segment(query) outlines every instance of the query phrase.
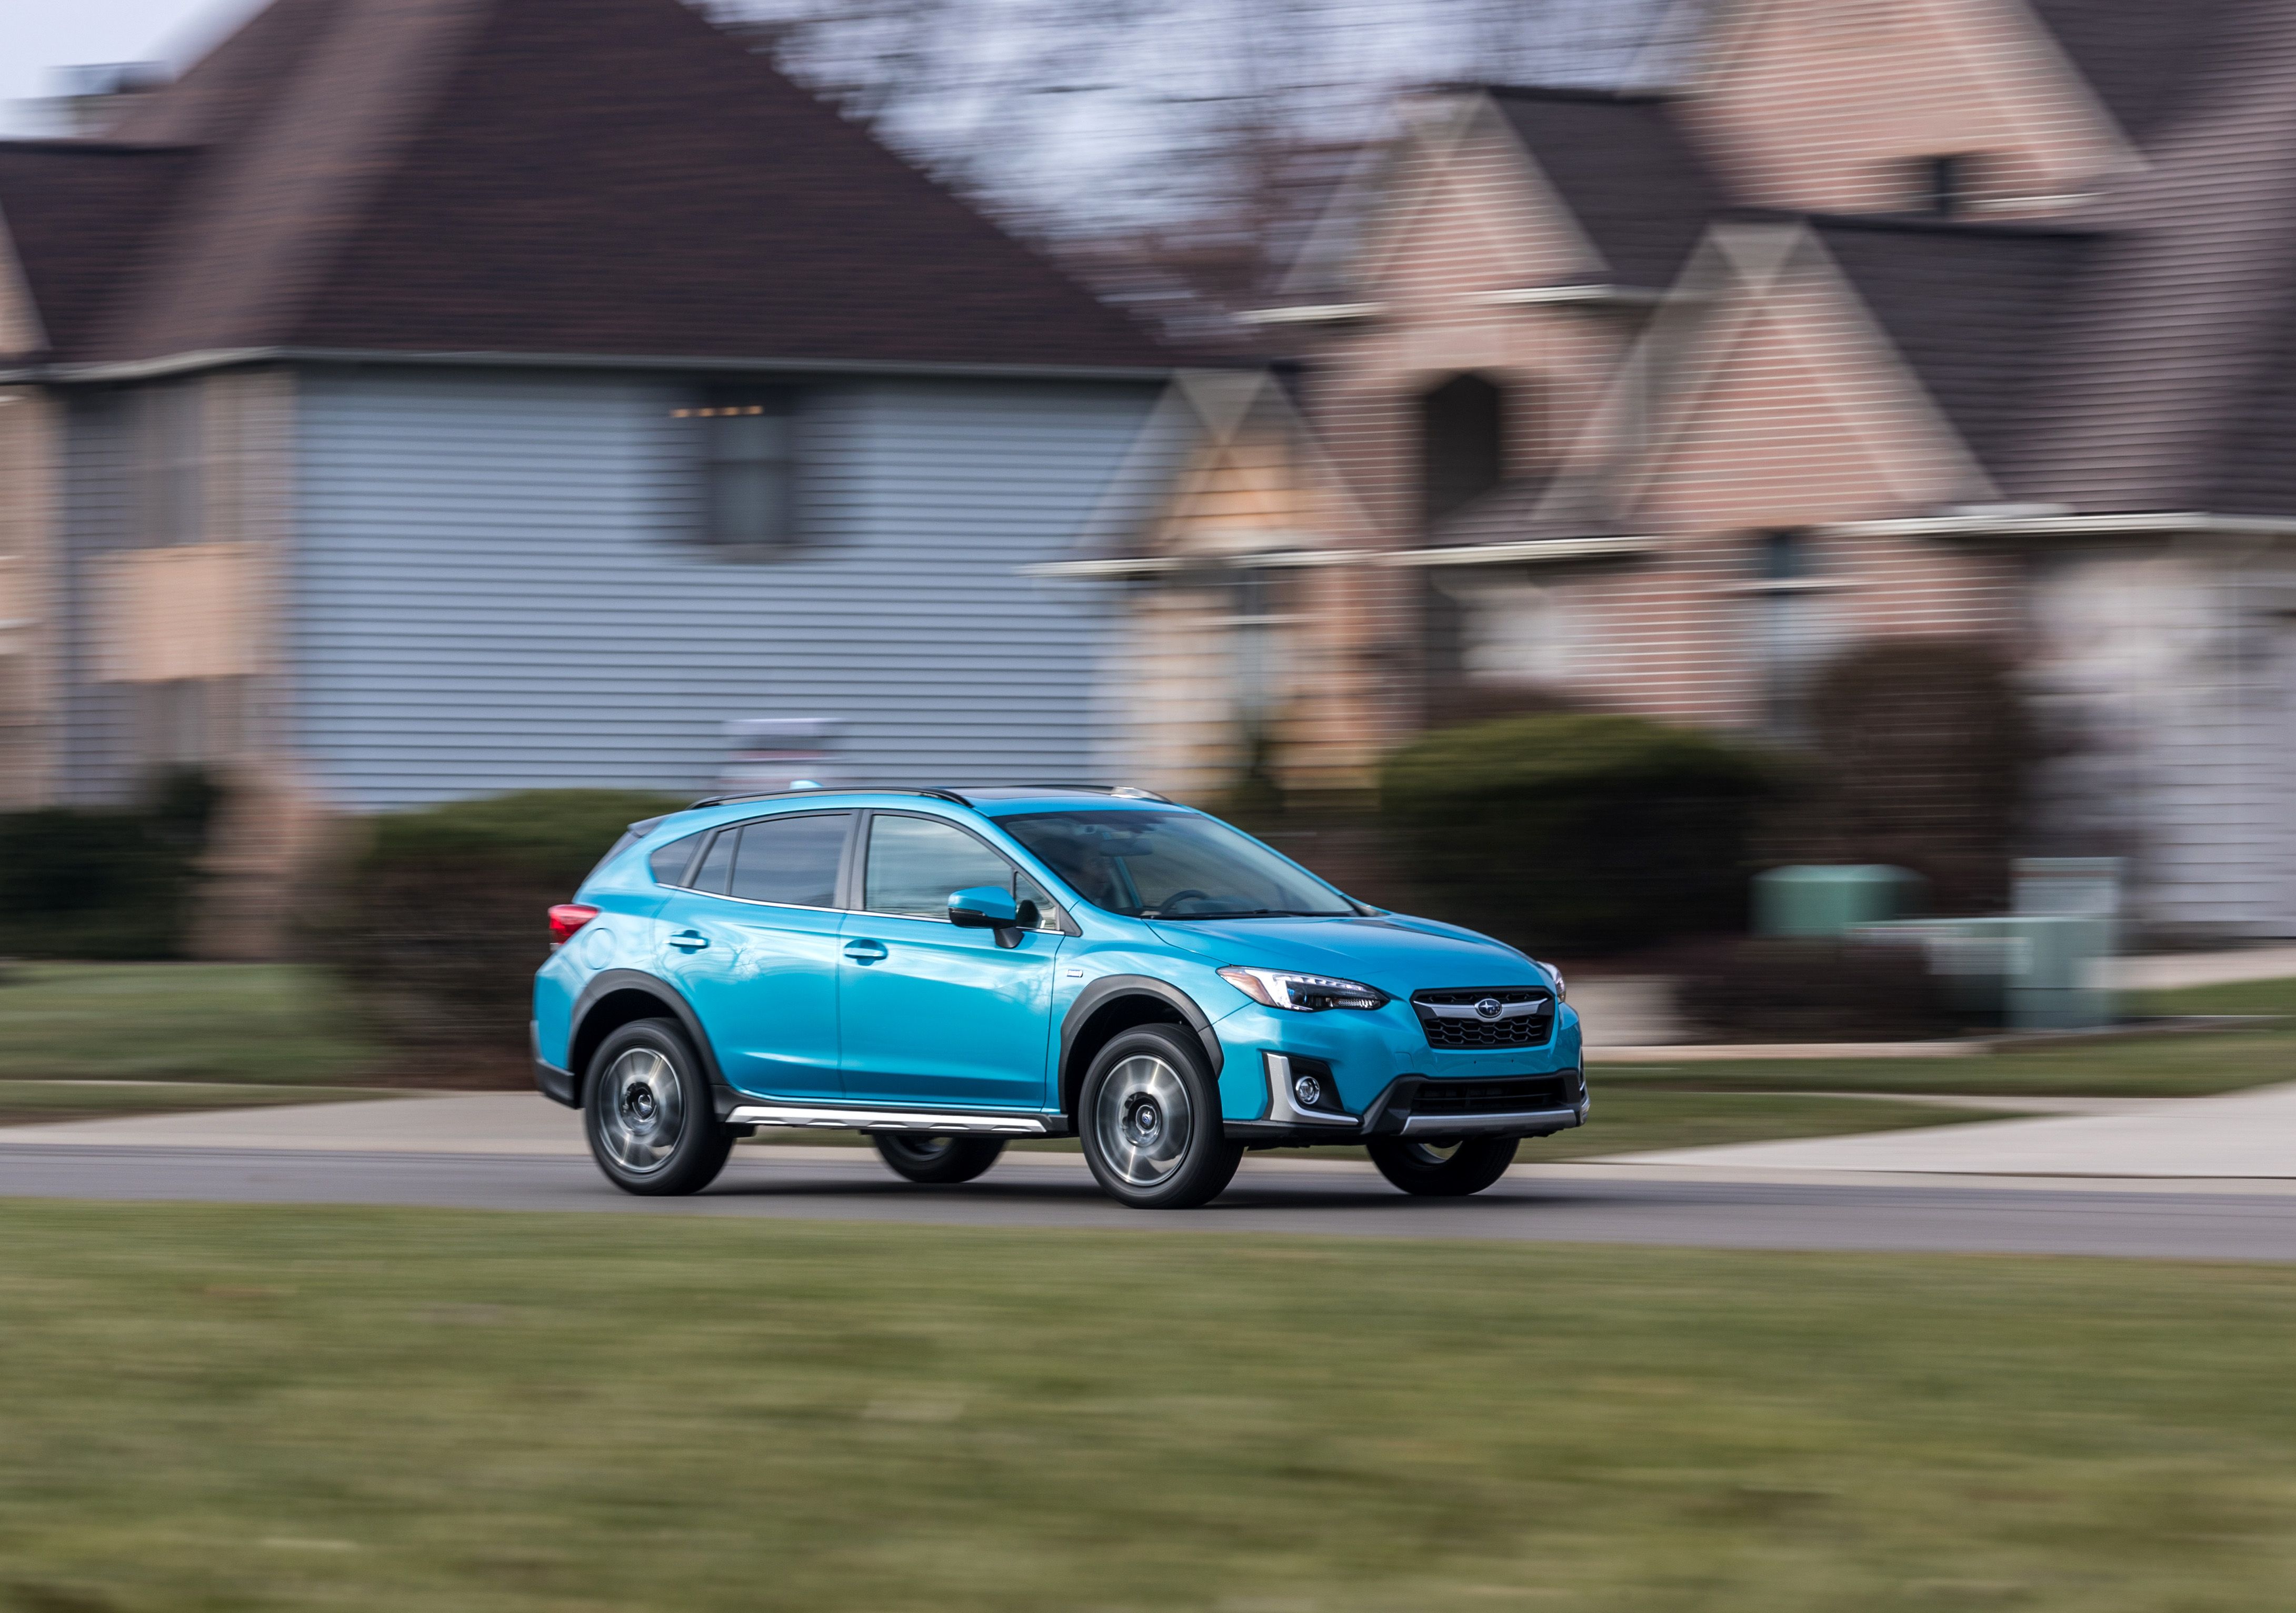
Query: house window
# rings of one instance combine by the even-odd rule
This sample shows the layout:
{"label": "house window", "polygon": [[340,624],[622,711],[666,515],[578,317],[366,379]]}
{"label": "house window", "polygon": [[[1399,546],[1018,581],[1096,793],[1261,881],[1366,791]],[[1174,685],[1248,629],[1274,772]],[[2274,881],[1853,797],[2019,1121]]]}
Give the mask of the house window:
{"label": "house window", "polygon": [[1754,578],[1749,588],[1756,611],[1754,653],[1759,672],[1765,727],[1777,739],[1795,743],[1807,737],[1808,694],[1816,670],[1839,641],[1829,580],[1820,577],[1808,535],[1798,530],[1780,529],[1758,534],[1755,544]]}
{"label": "house window", "polygon": [[204,537],[204,429],[201,387],[196,381],[150,388],[136,395],[135,422],[136,430],[135,461],[138,472],[140,543],[144,547],[197,544]]}
{"label": "house window", "polygon": [[676,418],[692,422],[701,483],[701,537],[710,545],[730,551],[767,552],[790,547],[797,539],[797,414],[792,396],[783,389],[714,393],[700,404],[673,411]]}
{"label": "house window", "polygon": [[1464,373],[1422,395],[1420,402],[1423,481],[1423,516],[1431,525],[1497,486],[1505,474],[1505,399],[1501,387],[1481,376]]}

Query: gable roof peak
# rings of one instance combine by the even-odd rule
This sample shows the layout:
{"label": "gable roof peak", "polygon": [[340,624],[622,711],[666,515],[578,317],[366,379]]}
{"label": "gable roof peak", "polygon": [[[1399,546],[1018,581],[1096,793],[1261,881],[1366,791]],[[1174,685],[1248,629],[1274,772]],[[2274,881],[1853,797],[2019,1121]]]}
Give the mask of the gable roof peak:
{"label": "gable roof peak", "polygon": [[803,364],[1163,372],[1170,360],[1146,332],[678,0],[275,0],[182,78],[129,111],[113,131],[119,140],[201,148],[139,271],[83,357],[103,361],[255,350]]}

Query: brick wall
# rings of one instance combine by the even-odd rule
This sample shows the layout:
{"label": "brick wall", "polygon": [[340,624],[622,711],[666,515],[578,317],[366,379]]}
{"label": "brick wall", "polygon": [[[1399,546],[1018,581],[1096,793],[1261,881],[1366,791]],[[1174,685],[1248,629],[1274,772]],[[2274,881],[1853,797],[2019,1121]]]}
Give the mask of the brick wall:
{"label": "brick wall", "polygon": [[1975,154],[1972,177],[1980,212],[2012,217],[2063,210],[2063,199],[2092,191],[2103,177],[2136,166],[2118,129],[2039,21],[2016,0],[1742,0],[1725,12],[1683,111],[1709,160],[1743,200],[1818,212],[1904,211],[1915,205],[1921,160],[1945,154]]}

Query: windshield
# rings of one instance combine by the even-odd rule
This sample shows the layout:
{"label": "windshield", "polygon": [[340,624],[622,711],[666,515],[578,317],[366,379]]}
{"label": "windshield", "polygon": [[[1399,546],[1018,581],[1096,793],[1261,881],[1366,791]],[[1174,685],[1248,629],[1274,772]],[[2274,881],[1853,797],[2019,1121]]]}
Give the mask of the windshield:
{"label": "windshield", "polygon": [[1360,912],[1341,894],[1236,830],[1194,813],[1128,809],[1029,814],[1000,818],[999,825],[1050,867],[1086,900],[1107,911],[1142,918],[1207,919],[1259,916],[1337,916]]}

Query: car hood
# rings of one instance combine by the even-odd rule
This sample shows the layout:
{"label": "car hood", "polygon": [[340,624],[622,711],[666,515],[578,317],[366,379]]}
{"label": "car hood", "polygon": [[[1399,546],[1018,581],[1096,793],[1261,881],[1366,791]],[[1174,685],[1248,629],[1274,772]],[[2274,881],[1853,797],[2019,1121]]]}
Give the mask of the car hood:
{"label": "car hood", "polygon": [[1547,984],[1546,975],[1529,959],[1512,947],[1463,928],[1401,915],[1383,915],[1218,920],[1193,922],[1166,919],[1151,922],[1159,938],[1219,965],[1237,964],[1316,972],[1361,981],[1398,996],[1431,987]]}

